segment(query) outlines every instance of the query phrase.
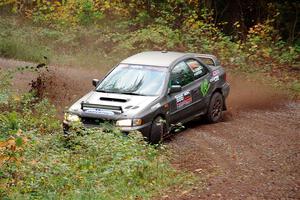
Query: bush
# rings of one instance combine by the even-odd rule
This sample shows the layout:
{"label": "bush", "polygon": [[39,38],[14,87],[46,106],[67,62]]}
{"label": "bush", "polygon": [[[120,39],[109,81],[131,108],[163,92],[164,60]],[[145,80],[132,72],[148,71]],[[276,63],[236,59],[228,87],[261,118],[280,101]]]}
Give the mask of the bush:
{"label": "bush", "polygon": [[44,56],[47,56],[48,54],[46,49],[40,46],[33,45],[24,43],[21,41],[16,40],[16,38],[12,38],[8,37],[9,38],[0,38],[0,56],[1,56],[9,58],[14,58],[18,59],[23,60],[38,62],[42,61]]}
{"label": "bush", "polygon": [[[170,186],[184,184],[193,179],[188,175],[174,170],[169,163],[163,146],[152,146],[145,142],[139,133],[133,133],[126,137],[117,129],[108,124],[102,124],[102,128],[85,130],[80,124],[72,127],[70,135],[64,136],[60,122],[56,117],[56,109],[45,99],[37,98],[34,93],[28,93],[21,96],[16,96],[12,94],[8,98],[7,102],[0,104],[2,111],[0,115],[0,199],[129,199],[146,199],[158,194]],[[6,81],[1,86],[0,94],[9,89],[9,85]],[[6,79],[11,81],[11,75]]]}
{"label": "bush", "polygon": [[104,17],[103,13],[97,8],[97,2],[92,0],[73,0],[60,2],[58,1],[53,2],[42,0],[29,12],[27,16],[32,19],[35,23],[40,24],[46,25],[54,27],[67,27],[79,25],[89,25],[93,24]]}
{"label": "bush", "polygon": [[145,50],[166,50],[171,49],[180,51],[181,47],[182,49],[181,36],[179,30],[174,30],[164,25],[154,25],[132,32],[127,33],[129,34],[116,34],[112,36],[113,40],[118,44],[115,48],[114,52],[119,51],[127,51],[130,55],[130,53],[138,51],[139,52]]}
{"label": "bush", "polygon": [[[28,140],[25,146],[22,159],[23,161],[21,165],[6,165],[1,169],[2,175],[2,184],[6,185],[5,189],[2,193],[2,198],[7,197],[11,199],[81,199],[126,199],[149,198],[153,195],[174,184],[183,184],[184,176],[171,168],[167,160],[163,155],[160,148],[156,148],[147,144],[140,136],[136,135],[125,136],[115,129],[105,128],[77,132],[66,138],[61,134],[45,135],[41,135],[37,132],[30,134],[25,134]],[[14,174],[10,174],[13,169]]]}

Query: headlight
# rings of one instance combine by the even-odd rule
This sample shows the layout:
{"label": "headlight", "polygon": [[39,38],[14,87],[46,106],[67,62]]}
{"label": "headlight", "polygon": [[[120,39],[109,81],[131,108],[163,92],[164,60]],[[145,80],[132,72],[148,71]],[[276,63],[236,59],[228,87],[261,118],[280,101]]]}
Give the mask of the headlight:
{"label": "headlight", "polygon": [[132,120],[130,119],[123,119],[125,120],[120,120],[116,121],[116,126],[132,126]]}
{"label": "headlight", "polygon": [[116,122],[116,126],[124,127],[139,126],[143,124],[143,123],[142,119],[122,119],[124,120],[119,120]]}
{"label": "headlight", "polygon": [[66,121],[71,122],[79,122],[80,121],[80,117],[77,115],[69,113],[65,113],[64,118]]}

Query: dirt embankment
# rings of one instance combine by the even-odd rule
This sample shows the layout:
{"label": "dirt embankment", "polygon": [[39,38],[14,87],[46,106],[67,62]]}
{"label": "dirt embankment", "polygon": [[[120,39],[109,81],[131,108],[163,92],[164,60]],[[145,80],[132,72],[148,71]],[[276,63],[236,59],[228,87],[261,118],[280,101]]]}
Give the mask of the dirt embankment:
{"label": "dirt embankment", "polygon": [[[161,199],[286,199],[300,199],[300,111],[300,103],[288,100],[286,95],[269,87],[243,77],[228,75],[231,86],[231,91],[227,102],[228,110],[225,114],[223,122],[209,125],[205,124],[201,121],[197,121],[187,124],[185,130],[171,138],[165,144],[175,153],[172,162],[176,168],[192,172],[200,178],[193,186],[192,190],[181,192],[175,188],[164,195]],[[47,75],[45,81],[45,92],[47,97],[51,99],[60,111],[93,88],[91,83],[92,78],[100,77],[104,71],[100,69],[88,70],[79,68],[57,67],[50,67],[50,71]],[[26,73],[18,75],[14,82],[15,87],[22,91],[28,89],[28,84],[34,77]],[[7,68],[27,64],[8,60],[0,59],[0,68]]]}

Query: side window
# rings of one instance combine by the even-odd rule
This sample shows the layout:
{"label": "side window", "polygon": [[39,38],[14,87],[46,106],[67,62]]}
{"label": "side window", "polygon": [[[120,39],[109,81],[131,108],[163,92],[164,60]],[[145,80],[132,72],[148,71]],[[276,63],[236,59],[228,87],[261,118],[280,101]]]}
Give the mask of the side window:
{"label": "side window", "polygon": [[192,72],[185,62],[180,62],[180,63],[176,65],[173,69],[171,73],[171,85],[178,85],[182,86],[186,85],[194,80],[193,74]]}
{"label": "side window", "polygon": [[206,73],[207,75],[208,70],[207,68],[196,60],[193,59],[190,59],[186,60],[186,62],[187,64],[193,72],[195,79],[197,79],[205,75]]}

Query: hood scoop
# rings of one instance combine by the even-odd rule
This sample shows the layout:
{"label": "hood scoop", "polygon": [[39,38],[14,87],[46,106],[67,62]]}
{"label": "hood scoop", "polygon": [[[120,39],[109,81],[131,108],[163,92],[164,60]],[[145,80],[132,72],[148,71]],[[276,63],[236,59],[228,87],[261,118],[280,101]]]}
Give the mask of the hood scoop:
{"label": "hood scoop", "polygon": [[114,98],[104,97],[100,97],[100,100],[104,101],[119,102],[123,103],[127,102],[127,99],[122,99]]}

